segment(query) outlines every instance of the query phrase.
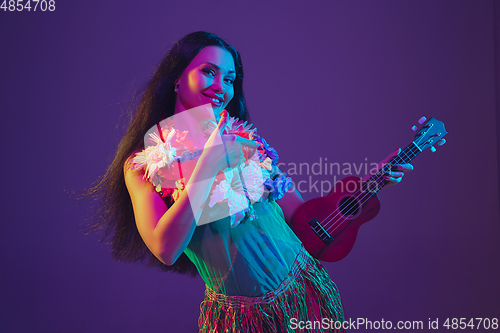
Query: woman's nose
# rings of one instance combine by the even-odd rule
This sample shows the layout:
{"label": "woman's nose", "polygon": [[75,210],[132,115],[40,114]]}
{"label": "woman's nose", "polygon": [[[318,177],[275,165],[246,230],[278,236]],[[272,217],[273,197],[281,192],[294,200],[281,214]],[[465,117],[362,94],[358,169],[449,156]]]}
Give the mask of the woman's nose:
{"label": "woman's nose", "polygon": [[215,77],[213,81],[211,86],[214,91],[215,92],[219,93],[223,93],[224,91],[222,78],[220,77]]}

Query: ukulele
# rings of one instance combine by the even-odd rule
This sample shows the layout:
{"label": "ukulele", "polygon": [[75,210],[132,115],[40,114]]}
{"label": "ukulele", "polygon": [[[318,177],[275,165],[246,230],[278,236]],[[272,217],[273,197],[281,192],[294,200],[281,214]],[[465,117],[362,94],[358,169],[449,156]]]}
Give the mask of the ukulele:
{"label": "ukulele", "polygon": [[[443,138],[447,133],[442,122],[432,118],[427,121],[423,116],[418,122],[423,125],[417,132],[413,141],[387,164],[365,182],[361,178],[350,176],[336,183],[332,190],[327,196],[313,199],[304,203],[294,212],[292,220],[292,229],[302,242],[309,253],[318,259],[329,262],[339,261],[345,257],[351,250],[355,242],[359,227],[376,216],[380,209],[380,203],[377,194],[388,182],[383,176],[396,164],[405,164],[410,162],[422,151],[428,148],[433,152],[437,151],[433,144],[441,145],[446,142]],[[417,127],[413,126],[413,131],[417,131]]]}

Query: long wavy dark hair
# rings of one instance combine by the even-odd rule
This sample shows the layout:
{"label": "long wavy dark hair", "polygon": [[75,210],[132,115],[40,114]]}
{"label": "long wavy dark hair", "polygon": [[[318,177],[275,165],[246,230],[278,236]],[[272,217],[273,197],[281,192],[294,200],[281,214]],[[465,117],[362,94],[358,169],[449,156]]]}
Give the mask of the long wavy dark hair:
{"label": "long wavy dark hair", "polygon": [[104,175],[99,178],[94,185],[82,194],[86,197],[92,197],[100,200],[94,215],[90,231],[104,230],[102,241],[109,239],[112,247],[112,257],[117,260],[131,262],[141,261],[165,271],[169,271],[196,276],[197,270],[184,253],[177,260],[174,265],[170,266],[164,264],[153,255],[146,246],[137,229],[131,199],[125,184],[123,168],[126,160],[132,153],[144,149],[144,136],[149,129],[164,119],[173,116],[176,99],[174,84],[194,58],[206,46],[217,46],[227,50],[232,54],[235,65],[236,77],[233,84],[234,90],[234,96],[226,108],[231,116],[244,120],[248,120],[247,110],[242,87],[243,77],[243,69],[240,55],[231,45],[215,34],[200,31],[189,34],[173,44],[159,64],[152,77],[134,96],[133,101],[138,95],[139,101],[134,109],[131,122],[119,144],[113,160]]}

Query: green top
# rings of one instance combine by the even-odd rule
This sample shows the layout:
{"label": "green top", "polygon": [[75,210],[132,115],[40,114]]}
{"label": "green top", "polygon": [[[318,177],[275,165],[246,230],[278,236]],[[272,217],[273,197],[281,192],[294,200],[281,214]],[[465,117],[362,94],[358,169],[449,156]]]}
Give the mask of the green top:
{"label": "green top", "polygon": [[[227,295],[260,296],[277,288],[281,282],[288,274],[302,246],[300,241],[286,223],[281,208],[274,200],[281,198],[291,185],[291,180],[277,169],[278,154],[251,126],[234,118],[229,117],[223,133],[242,136],[259,143],[260,147],[254,150],[243,147],[246,160],[236,167],[224,170],[223,180],[215,180],[211,193],[204,207],[200,221],[215,221],[197,226],[190,242],[184,252],[194,264],[208,287],[217,292]],[[184,189],[202,151],[195,146],[202,147],[217,125],[214,119],[203,121],[192,116],[199,112],[193,109],[162,121],[145,135],[145,149],[132,159],[133,169],[146,168],[145,176],[155,187],[162,197],[170,197],[175,201]],[[192,124],[185,130],[175,129],[180,124]],[[193,124],[200,124],[199,133],[193,133],[192,129],[198,130]]]}
{"label": "green top", "polygon": [[246,218],[235,228],[230,228],[230,216],[214,222],[202,225],[197,227],[191,240],[184,252],[195,265],[198,271],[208,287],[217,292],[227,295],[236,295],[252,297],[259,296],[276,289],[289,272],[302,246],[300,241],[286,223],[281,209],[275,201],[265,201],[252,204],[257,213],[258,218],[252,221]]}

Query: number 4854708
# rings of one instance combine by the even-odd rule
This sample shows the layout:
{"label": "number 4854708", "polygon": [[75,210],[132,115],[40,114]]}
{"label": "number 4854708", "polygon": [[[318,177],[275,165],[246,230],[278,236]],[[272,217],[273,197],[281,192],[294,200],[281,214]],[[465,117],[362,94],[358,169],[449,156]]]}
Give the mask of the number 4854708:
{"label": "number 4854708", "polygon": [[25,1],[21,0],[4,0],[0,6],[0,9],[7,11],[32,11],[30,10],[37,11],[55,11],[55,0],[29,0]]}
{"label": "number 4854708", "polygon": [[467,318],[447,318],[445,322],[443,323],[443,327],[446,327],[448,329],[464,329],[468,327],[472,329],[487,329],[485,330],[491,329],[495,330],[499,328],[499,323],[498,318],[471,318],[468,322]]}

